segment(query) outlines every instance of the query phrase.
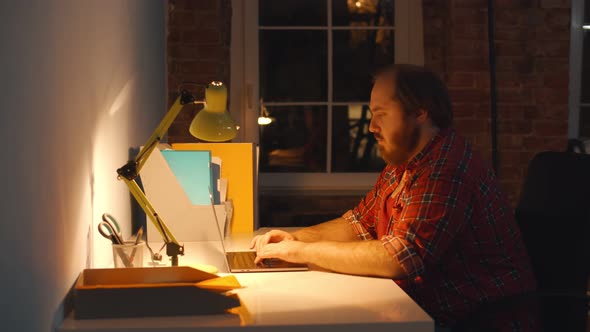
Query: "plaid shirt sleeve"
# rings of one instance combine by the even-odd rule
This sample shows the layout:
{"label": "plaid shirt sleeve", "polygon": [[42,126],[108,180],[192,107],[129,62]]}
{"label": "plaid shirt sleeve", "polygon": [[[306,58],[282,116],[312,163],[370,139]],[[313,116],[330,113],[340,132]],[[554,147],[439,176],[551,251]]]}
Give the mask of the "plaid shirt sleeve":
{"label": "plaid shirt sleeve", "polygon": [[409,279],[413,279],[421,275],[424,269],[423,261],[414,248],[408,241],[398,236],[386,235],[381,240],[388,253],[396,259],[400,266],[404,271]]}
{"label": "plaid shirt sleeve", "polygon": [[[423,270],[422,260],[413,248],[408,242],[398,237],[388,235],[381,238],[381,240],[383,245],[387,252],[396,259],[409,278],[416,278]],[[348,210],[342,217],[347,220],[357,235],[362,240],[370,240],[374,238],[365,228],[361,222],[357,218],[352,210]]]}
{"label": "plaid shirt sleeve", "polygon": [[374,187],[359,203],[354,209],[348,211],[341,216],[348,221],[353,228],[359,239],[364,240],[376,239],[375,223],[376,221],[376,213],[379,200],[384,182],[384,177],[390,167],[386,167],[382,172],[377,181]]}
{"label": "plaid shirt sleeve", "polygon": [[348,210],[342,217],[349,223],[355,232],[359,239],[364,240],[370,240],[375,238],[372,236],[358,219],[354,213],[353,210]]}

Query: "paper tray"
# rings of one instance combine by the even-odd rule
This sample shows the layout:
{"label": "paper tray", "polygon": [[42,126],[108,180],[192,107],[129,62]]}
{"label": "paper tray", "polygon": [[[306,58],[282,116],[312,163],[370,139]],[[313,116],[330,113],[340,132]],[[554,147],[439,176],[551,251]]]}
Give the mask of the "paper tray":
{"label": "paper tray", "polygon": [[222,277],[189,267],[150,267],[146,268],[88,269],[82,271],[74,288],[74,318],[80,319],[159,316],[197,315],[226,313],[229,309],[240,306],[240,301],[236,294],[224,295],[226,291],[241,287],[233,275]]}

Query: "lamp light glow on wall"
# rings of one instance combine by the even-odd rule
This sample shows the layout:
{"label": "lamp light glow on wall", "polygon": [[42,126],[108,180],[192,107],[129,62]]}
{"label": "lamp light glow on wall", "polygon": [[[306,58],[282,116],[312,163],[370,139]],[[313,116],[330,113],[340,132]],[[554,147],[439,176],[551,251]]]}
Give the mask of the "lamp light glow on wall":
{"label": "lamp light glow on wall", "polygon": [[160,217],[136,181],[141,169],[168,129],[185,105],[190,104],[205,104],[204,108],[197,114],[191,123],[189,131],[193,136],[204,141],[217,142],[227,141],[235,138],[238,129],[226,108],[227,102],[227,90],[224,84],[220,82],[212,82],[206,87],[205,101],[198,101],[188,91],[183,90],[136,157],[117,169],[118,179],[124,181],[135,199],[150,219],[162,237],[166,246],[166,253],[171,259],[173,267],[178,265],[178,255],[184,255],[184,245],[180,245],[166,224]]}

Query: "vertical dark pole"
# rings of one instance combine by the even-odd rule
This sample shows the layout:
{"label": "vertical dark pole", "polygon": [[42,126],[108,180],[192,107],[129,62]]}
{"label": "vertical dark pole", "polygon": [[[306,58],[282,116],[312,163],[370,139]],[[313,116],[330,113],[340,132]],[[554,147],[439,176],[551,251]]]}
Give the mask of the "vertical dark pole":
{"label": "vertical dark pole", "polygon": [[492,163],[495,173],[498,174],[498,162],[497,139],[497,106],[496,83],[496,66],[495,43],[495,34],[494,36],[495,25],[494,0],[488,0],[488,33],[489,55],[490,90],[490,100],[491,134]]}

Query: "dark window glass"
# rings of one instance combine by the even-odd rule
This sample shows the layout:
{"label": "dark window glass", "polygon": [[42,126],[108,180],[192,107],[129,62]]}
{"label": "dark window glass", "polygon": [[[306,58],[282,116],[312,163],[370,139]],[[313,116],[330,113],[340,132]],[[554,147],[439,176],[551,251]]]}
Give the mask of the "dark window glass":
{"label": "dark window glass", "polygon": [[269,117],[274,120],[269,125],[259,126],[260,132],[260,172],[326,172],[327,124],[327,114],[325,106],[266,106],[265,109]]}
{"label": "dark window glass", "polygon": [[584,6],[584,13],[585,11],[584,18],[584,24],[590,24],[590,3],[589,1],[585,1]]}
{"label": "dark window glass", "polygon": [[580,108],[580,118],[579,124],[580,122],[579,135],[581,137],[590,138],[590,106],[583,106],[581,107]]}
{"label": "dark window glass", "polygon": [[259,25],[264,26],[323,26],[327,25],[327,13],[325,0],[259,0]]}
{"label": "dark window glass", "polygon": [[370,96],[370,91],[372,84],[372,75],[376,69],[387,64],[394,63],[394,41],[393,30],[346,30],[346,31],[333,31],[333,97],[335,102],[360,101],[368,101]]}
{"label": "dark window glass", "polygon": [[308,30],[304,31],[282,30],[262,30],[260,34],[259,66],[260,70],[260,96],[266,101],[326,101],[327,97],[327,38],[326,31]]}
{"label": "dark window glass", "polygon": [[333,18],[333,26],[394,26],[394,0],[334,0],[332,4]]}
{"label": "dark window glass", "polygon": [[380,172],[385,165],[384,161],[381,159],[374,136],[368,130],[371,117],[369,110],[368,105],[357,105],[338,106],[333,108],[332,172]]}

